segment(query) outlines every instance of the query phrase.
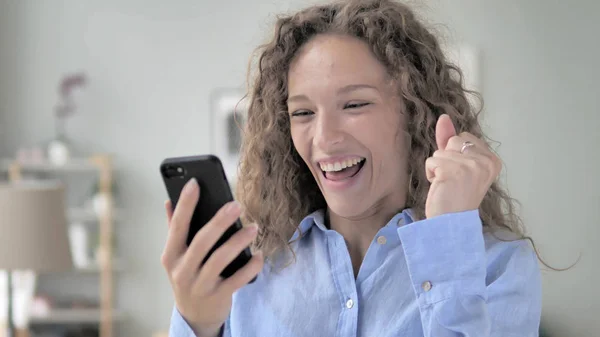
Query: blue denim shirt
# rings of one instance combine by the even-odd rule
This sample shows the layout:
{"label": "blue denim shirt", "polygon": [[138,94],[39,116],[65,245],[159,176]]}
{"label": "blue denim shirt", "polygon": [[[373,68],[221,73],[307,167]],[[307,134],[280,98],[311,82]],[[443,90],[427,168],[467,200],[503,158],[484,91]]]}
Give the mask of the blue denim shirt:
{"label": "blue denim shirt", "polygon": [[[506,242],[484,232],[477,210],[450,214],[413,222],[409,211],[400,212],[374,236],[355,279],[349,253],[343,237],[337,232],[325,227],[323,211],[318,211],[306,217],[299,226],[303,236],[292,244],[297,259],[295,263],[278,272],[273,272],[267,263],[255,282],[240,289],[234,294],[231,313],[225,324],[224,337],[291,337],[310,336],[369,337],[416,336],[439,337],[461,336],[476,337],[517,337],[538,336],[541,312],[541,280],[537,257],[528,242],[524,240]],[[170,328],[170,337],[187,337],[195,335],[182,317],[174,308]]]}

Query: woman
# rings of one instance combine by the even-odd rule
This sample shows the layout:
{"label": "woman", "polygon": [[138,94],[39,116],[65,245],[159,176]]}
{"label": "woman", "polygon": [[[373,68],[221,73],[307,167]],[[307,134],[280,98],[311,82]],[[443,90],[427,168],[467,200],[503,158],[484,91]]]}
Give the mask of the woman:
{"label": "woman", "polygon": [[[456,74],[458,69],[448,64],[436,39],[426,30],[407,6],[388,0],[357,0],[312,7],[278,20],[273,40],[262,47],[251,95],[241,161],[237,203],[229,204],[196,235],[189,249],[184,245],[189,219],[200,192],[196,182],[190,180],[175,211],[167,204],[170,231],[162,260],[172,283],[176,300],[170,336],[479,336],[537,336],[541,309],[540,276],[536,256],[513,213],[510,199],[496,182],[502,163],[484,141],[475,113]],[[220,279],[219,272],[249,243],[258,251],[247,265],[230,278]],[[240,231],[198,268],[210,248],[239,215],[251,225]]]}

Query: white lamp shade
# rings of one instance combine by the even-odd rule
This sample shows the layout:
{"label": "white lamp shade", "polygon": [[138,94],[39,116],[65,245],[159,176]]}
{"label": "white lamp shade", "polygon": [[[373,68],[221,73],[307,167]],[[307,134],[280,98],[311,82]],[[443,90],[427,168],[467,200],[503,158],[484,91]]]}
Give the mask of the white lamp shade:
{"label": "white lamp shade", "polygon": [[22,182],[0,184],[0,269],[17,270],[32,270],[36,272],[58,272],[72,269],[72,261],[67,231],[67,224],[65,192],[64,186],[59,183],[28,183]]}

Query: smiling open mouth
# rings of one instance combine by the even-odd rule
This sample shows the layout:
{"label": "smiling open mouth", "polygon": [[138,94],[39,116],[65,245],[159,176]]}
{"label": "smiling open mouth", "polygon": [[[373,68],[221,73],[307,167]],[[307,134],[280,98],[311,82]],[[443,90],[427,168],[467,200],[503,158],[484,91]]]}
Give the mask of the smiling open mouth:
{"label": "smiling open mouth", "polygon": [[358,174],[363,167],[367,159],[364,158],[357,159],[353,159],[342,162],[338,162],[333,164],[320,164],[321,171],[326,179],[334,181],[339,181],[351,178]]}

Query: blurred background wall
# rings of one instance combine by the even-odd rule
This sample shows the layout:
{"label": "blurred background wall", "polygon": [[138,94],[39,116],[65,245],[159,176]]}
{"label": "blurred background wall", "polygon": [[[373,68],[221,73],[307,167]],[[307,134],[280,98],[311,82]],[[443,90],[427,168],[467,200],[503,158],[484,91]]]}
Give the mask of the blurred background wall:
{"label": "blurred background wall", "polygon": [[[127,270],[116,278],[116,303],[128,316],[118,327],[119,336],[145,336],[168,327],[173,302],[170,287],[159,261],[166,233],[163,203],[166,197],[157,167],[164,157],[210,152],[209,97],[213,89],[243,87],[249,56],[255,46],[269,36],[274,13],[304,6],[307,1],[245,0],[212,1],[198,0],[159,1],[125,0],[0,0],[0,156],[13,156],[19,147],[46,141],[54,136],[52,108],[56,102],[56,84],[65,73],[82,70],[90,77],[81,109],[68,123],[68,135],[85,151],[114,153],[124,221],[116,227],[121,255],[127,262]],[[522,215],[544,259],[554,267],[567,267],[582,254],[579,264],[568,272],[558,273],[544,270],[544,322],[553,336],[600,336],[600,299],[598,267],[600,230],[600,133],[600,69],[597,61],[600,50],[598,41],[600,2],[589,0],[564,1],[532,0],[432,0],[425,3],[417,2],[418,8],[449,41],[469,43],[480,50],[482,90],[485,101],[485,125],[492,138],[503,144],[498,148],[507,168],[505,177],[513,196],[523,203]]]}

